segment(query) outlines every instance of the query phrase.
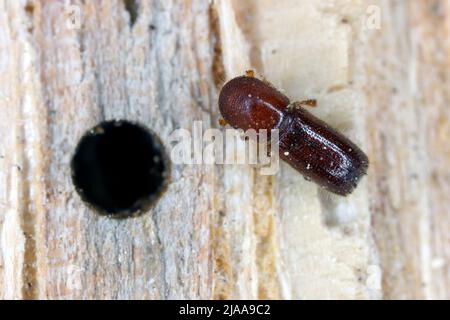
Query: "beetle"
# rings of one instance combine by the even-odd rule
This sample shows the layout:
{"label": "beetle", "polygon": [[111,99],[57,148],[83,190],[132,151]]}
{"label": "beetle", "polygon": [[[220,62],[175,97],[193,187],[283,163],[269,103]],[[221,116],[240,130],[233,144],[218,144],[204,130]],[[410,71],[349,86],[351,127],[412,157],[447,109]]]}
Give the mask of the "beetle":
{"label": "beetle", "polygon": [[[279,129],[279,139],[278,143],[280,157],[303,175],[307,180],[311,180],[331,192],[343,196],[351,194],[367,171],[369,163],[368,157],[360,148],[341,133],[303,108],[303,102],[291,102],[290,99],[270,84],[255,77],[252,73],[237,77],[224,84],[219,96],[219,109],[225,121],[233,127],[245,130],[253,129],[257,131],[265,129],[269,132],[275,129]],[[313,100],[307,100],[310,104],[314,106]]]}

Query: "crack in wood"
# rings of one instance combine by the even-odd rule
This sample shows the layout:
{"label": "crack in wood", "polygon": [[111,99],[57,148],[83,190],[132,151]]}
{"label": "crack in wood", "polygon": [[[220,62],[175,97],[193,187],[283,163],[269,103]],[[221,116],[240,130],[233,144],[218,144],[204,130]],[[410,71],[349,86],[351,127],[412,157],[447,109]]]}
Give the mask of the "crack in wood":
{"label": "crack in wood", "polygon": [[[17,129],[19,133],[17,142],[18,158],[20,158],[21,166],[21,170],[19,170],[20,180],[20,186],[19,190],[20,196],[19,209],[18,213],[20,217],[21,228],[23,232],[25,241],[24,250],[22,272],[23,283],[22,290],[23,299],[38,299],[37,286],[37,263],[36,246],[35,213],[31,209],[30,181],[29,176],[29,163],[26,155],[28,146],[24,128],[22,126],[20,121],[17,121]],[[19,120],[23,118],[23,110],[20,110],[18,116]]]}
{"label": "crack in wood", "polygon": [[133,27],[137,20],[139,15],[139,5],[137,1],[135,0],[124,0],[124,3],[126,11],[129,13],[130,19],[130,27]]}

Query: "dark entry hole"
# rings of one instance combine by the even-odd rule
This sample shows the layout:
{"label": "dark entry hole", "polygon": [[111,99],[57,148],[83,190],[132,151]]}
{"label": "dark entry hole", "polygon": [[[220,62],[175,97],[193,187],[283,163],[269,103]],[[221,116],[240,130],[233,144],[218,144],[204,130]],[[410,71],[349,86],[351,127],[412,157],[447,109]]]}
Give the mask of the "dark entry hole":
{"label": "dark entry hole", "polygon": [[124,121],[112,121],[102,123],[91,130],[81,139],[71,162],[72,178],[76,189],[84,201],[90,204],[101,213],[120,218],[137,215],[150,208],[163,192],[167,184],[169,173],[169,162],[166,156],[161,142],[157,136],[152,132],[140,125]]}

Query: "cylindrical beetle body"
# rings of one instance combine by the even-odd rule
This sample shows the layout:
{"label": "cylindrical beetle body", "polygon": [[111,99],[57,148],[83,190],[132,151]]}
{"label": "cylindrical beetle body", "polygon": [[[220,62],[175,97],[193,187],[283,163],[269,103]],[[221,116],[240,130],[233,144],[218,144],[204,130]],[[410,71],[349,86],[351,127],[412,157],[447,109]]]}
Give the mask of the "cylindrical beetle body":
{"label": "cylindrical beetle body", "polygon": [[367,170],[368,166],[368,159],[364,152],[346,137],[307,111],[297,103],[291,103],[288,98],[270,85],[256,78],[243,76],[231,80],[223,87],[219,99],[219,107],[223,117],[231,126],[245,130],[252,129],[258,130],[263,129],[279,129],[279,145],[280,157],[287,162],[307,179],[315,182],[321,186],[334,193],[345,196],[351,193]]}

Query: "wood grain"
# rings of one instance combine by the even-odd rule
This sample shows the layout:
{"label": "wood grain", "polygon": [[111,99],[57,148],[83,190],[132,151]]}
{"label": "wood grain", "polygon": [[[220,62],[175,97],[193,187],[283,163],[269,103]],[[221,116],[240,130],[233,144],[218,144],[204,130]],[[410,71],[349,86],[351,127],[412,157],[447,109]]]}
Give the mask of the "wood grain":
{"label": "wood grain", "polygon": [[[450,1],[286,0],[281,1],[193,0],[114,0],[108,1],[0,0],[0,299],[361,299],[450,298],[449,135]],[[352,196],[345,198],[330,195],[304,179],[284,163],[273,177],[261,175],[259,168],[251,165],[172,165],[170,187],[155,207],[139,218],[116,220],[100,216],[84,204],[75,191],[70,176],[70,159],[81,135],[101,121],[115,119],[138,121],[159,134],[169,153],[173,131],[181,128],[192,131],[194,121],[202,121],[203,129],[218,128],[217,94],[223,82],[252,68],[294,99],[318,99],[318,106],[311,110],[360,144],[368,153],[371,163],[368,176]],[[379,27],[367,24],[378,8],[381,16]]]}
{"label": "wood grain", "polygon": [[366,65],[367,80],[366,89],[369,106],[367,116],[369,144],[374,174],[369,176],[372,198],[372,212],[374,233],[380,254],[380,259],[383,270],[383,290],[386,298],[431,298],[450,299],[449,264],[449,253],[450,235],[448,190],[449,184],[448,164],[450,160],[448,148],[449,117],[448,108],[449,99],[448,88],[450,59],[449,42],[449,1],[379,1],[382,12],[382,30],[372,34],[367,52]]}

